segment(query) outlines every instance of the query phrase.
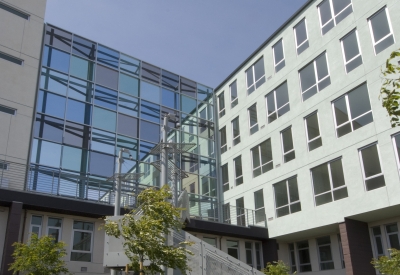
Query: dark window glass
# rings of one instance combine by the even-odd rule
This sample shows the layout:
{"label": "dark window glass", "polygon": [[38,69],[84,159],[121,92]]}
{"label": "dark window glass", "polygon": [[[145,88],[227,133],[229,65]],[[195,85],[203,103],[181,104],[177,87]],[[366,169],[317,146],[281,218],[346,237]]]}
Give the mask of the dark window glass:
{"label": "dark window glass", "polygon": [[37,114],[35,119],[34,128],[34,137],[42,138],[47,140],[54,141],[60,143],[62,143],[63,133],[63,127],[64,121],[62,120],[43,115]]}
{"label": "dark window glass", "polygon": [[118,111],[119,113],[123,113],[129,115],[138,117],[139,115],[139,99],[126,95],[120,93],[119,95],[118,104]]}
{"label": "dark window glass", "polygon": [[69,54],[51,47],[45,46],[44,48],[42,60],[42,65],[45,66],[50,67],[53,69],[67,73],[68,73],[69,69],[70,54],[69,56]]}
{"label": "dark window glass", "polygon": [[138,97],[139,95],[139,81],[137,78],[124,74],[119,74],[119,91],[124,93]]}
{"label": "dark window glass", "polygon": [[282,142],[284,157],[284,162],[288,162],[291,160],[295,159],[295,153],[293,144],[293,140],[292,135],[291,128],[281,132],[282,136]]}
{"label": "dark window glass", "polygon": [[95,175],[107,177],[111,177],[114,173],[114,166],[115,160],[114,156],[110,155],[108,155],[96,152],[91,152],[90,155],[90,174]]}
{"label": "dark window glass", "polygon": [[86,104],[82,102],[77,101],[70,99],[68,99],[67,106],[66,119],[72,121],[77,122],[82,124],[86,124],[90,125],[91,119],[91,111],[92,107],[90,104]]}
{"label": "dark window glass", "polygon": [[181,93],[185,94],[186,95],[190,96],[194,98],[196,98],[196,84],[195,82],[181,77],[181,83],[180,87],[181,89]]}
{"label": "dark window glass", "polygon": [[160,140],[160,126],[156,124],[151,123],[141,120],[140,127],[140,138],[148,141],[158,143]]}
{"label": "dark window glass", "polygon": [[285,65],[284,56],[283,41],[282,39],[276,43],[273,47],[274,58],[275,72],[277,72],[282,69]]}
{"label": "dark window glass", "polygon": [[113,132],[115,132],[116,128],[116,113],[102,108],[96,107],[94,107],[93,114],[93,126],[102,129]]}
{"label": "dark window glass", "polygon": [[307,43],[306,47],[300,49],[301,46],[308,40],[306,24],[306,20],[304,19],[298,23],[295,27],[295,33],[297,50],[297,54],[299,54],[307,48],[308,48],[308,44]]}
{"label": "dark window glass", "polygon": [[116,91],[112,90],[96,85],[95,90],[94,104],[103,107],[116,111],[117,107],[117,98],[118,94]]}
{"label": "dark window glass", "polygon": [[72,34],[53,27],[48,25],[46,25],[45,36],[45,44],[47,44],[69,52],[71,47]]}
{"label": "dark window glass", "polygon": [[116,68],[118,68],[119,60],[119,52],[116,51],[106,47],[99,45],[98,48],[97,61],[106,65]]}
{"label": "dark window glass", "polygon": [[385,182],[380,163],[378,151],[377,144],[368,147],[361,150],[361,155],[364,173],[364,177],[367,191],[369,191],[381,187],[385,186]]}
{"label": "dark window glass", "polygon": [[118,72],[114,70],[112,70],[104,66],[98,65],[97,64],[96,71],[96,83],[117,90],[118,86],[118,78],[119,80]]}
{"label": "dark window glass", "polygon": [[237,259],[239,259],[239,249],[238,251],[239,245],[237,241],[229,241],[228,239],[227,244],[228,254],[233,257]]}
{"label": "dark window glass", "polygon": [[40,80],[40,88],[48,90],[62,95],[66,95],[67,88],[68,76],[49,69],[42,68]]}
{"label": "dark window glass", "polygon": [[233,145],[238,145],[236,144],[240,143],[240,135],[239,120],[239,116],[232,121],[232,129],[233,141]]}
{"label": "dark window glass", "polygon": [[115,134],[96,129],[92,129],[92,136],[91,149],[93,150],[102,152],[110,154],[114,154],[115,146]]}
{"label": "dark window glass", "polygon": [[161,69],[159,68],[144,62],[142,62],[142,78],[146,79],[156,83],[159,84],[160,81]]}
{"label": "dark window glass", "polygon": [[68,87],[68,97],[88,102],[88,103],[92,102],[93,90],[93,84],[89,82],[85,81],[72,77],[70,77],[70,79]]}
{"label": "dark window glass", "polygon": [[120,135],[121,134],[137,138],[138,136],[138,119],[120,114],[118,114],[118,127],[117,131]]}
{"label": "dark window glass", "polygon": [[72,53],[90,60],[95,60],[96,56],[96,43],[90,41],[80,37],[74,35],[73,41],[72,52]]}
{"label": "dark window glass", "polygon": [[318,117],[317,113],[314,113],[306,118],[306,124],[307,138],[309,149],[309,151],[311,151],[321,146],[322,146],[322,139],[320,135],[319,127],[318,122]]}
{"label": "dark window glass", "polygon": [[142,81],[140,87],[140,96],[143,101],[143,99],[146,100],[150,101],[153,103],[159,104],[160,102],[160,87],[149,83],[147,82]]}
{"label": "dark window glass", "polygon": [[95,71],[94,62],[89,61],[72,55],[71,59],[70,70],[70,74],[77,77],[87,80],[93,81],[94,79],[94,73]]}
{"label": "dark window glass", "polygon": [[180,105],[179,102],[180,102],[178,93],[175,93],[166,89],[162,89],[162,105],[167,106],[167,107],[179,110],[180,109]]}
{"label": "dark window glass", "polygon": [[258,131],[258,124],[257,113],[257,109],[256,104],[254,104],[248,109],[249,121],[250,130],[250,134],[253,134]]}
{"label": "dark window glass", "polygon": [[64,143],[67,144],[87,149],[89,148],[90,134],[90,127],[88,126],[78,124],[70,122],[66,122],[65,125]]}
{"label": "dark window glass", "polygon": [[223,187],[223,192],[228,191],[229,189],[229,179],[228,166],[226,163],[225,165],[221,166],[221,171]]}
{"label": "dark window glass", "polygon": [[300,268],[300,272],[305,272],[312,271],[310,260],[309,250],[308,241],[304,241],[300,242],[297,242],[298,254]]}
{"label": "dark window glass", "polygon": [[141,100],[141,104],[140,111],[141,115],[139,116],[144,119],[149,120],[153,122],[159,123],[160,121],[160,106],[143,100]]}
{"label": "dark window glass", "polygon": [[56,95],[52,93],[47,92],[40,90],[39,92],[37,106],[37,111],[43,113],[54,116],[62,118],[64,118],[65,112],[65,110],[66,98],[61,96]]}
{"label": "dark window glass", "polygon": [[179,89],[179,76],[164,70],[162,72],[162,85],[175,91],[178,91]]}

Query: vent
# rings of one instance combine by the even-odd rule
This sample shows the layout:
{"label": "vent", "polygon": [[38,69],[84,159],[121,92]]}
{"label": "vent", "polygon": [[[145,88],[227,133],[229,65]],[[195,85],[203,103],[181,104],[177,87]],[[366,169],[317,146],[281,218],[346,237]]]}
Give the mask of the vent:
{"label": "vent", "polygon": [[4,170],[8,170],[8,163],[1,163],[0,161],[0,169]]}
{"label": "vent", "polygon": [[0,105],[0,112],[3,112],[8,114],[15,115],[16,111],[17,110],[4,106]]}
{"label": "vent", "polygon": [[81,267],[81,272],[87,272],[87,267]]}
{"label": "vent", "polygon": [[22,60],[9,55],[4,53],[0,52],[0,58],[2,58],[3,59],[22,66],[23,62]]}
{"label": "vent", "polygon": [[27,14],[10,7],[10,6],[5,5],[2,3],[0,3],[0,9],[2,9],[11,13],[27,20],[29,19],[29,15]]}

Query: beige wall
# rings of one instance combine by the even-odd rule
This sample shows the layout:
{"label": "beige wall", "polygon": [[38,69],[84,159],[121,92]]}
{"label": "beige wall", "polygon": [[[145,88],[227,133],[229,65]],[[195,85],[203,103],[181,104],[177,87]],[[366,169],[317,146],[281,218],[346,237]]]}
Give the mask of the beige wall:
{"label": "beige wall", "polygon": [[3,250],[5,238],[7,222],[8,218],[8,211],[9,209],[5,207],[0,207],[0,249],[0,267],[2,263]]}

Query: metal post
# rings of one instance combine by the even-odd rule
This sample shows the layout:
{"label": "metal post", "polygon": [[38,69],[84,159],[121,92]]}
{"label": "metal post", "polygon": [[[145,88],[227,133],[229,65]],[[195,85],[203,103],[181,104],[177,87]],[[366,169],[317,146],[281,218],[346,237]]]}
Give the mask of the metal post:
{"label": "metal post", "polygon": [[[167,184],[168,180],[167,181],[168,173],[168,150],[166,145],[165,144],[162,148],[161,153],[161,176],[160,187],[162,187]],[[162,143],[166,143],[167,142],[168,122],[168,115],[167,113],[164,117],[163,122],[162,131]]]}
{"label": "metal post", "polygon": [[119,152],[118,161],[118,171],[116,185],[115,195],[115,199],[114,216],[119,216],[120,214],[120,209],[121,191],[121,176],[122,164],[124,161],[122,155],[124,150],[122,147]]}

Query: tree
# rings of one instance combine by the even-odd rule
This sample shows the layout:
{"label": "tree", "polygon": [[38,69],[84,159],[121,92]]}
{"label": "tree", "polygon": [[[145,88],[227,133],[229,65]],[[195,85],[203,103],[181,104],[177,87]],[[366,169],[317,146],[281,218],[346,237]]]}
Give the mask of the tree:
{"label": "tree", "polygon": [[398,62],[398,57],[400,57],[400,48],[399,50],[393,51],[388,59],[387,59],[385,68],[382,72],[383,78],[383,84],[380,93],[382,97],[382,106],[386,109],[388,113],[391,118],[391,127],[400,126],[400,107],[399,103],[400,95],[400,65]]}
{"label": "tree", "polygon": [[12,254],[14,261],[10,266],[9,270],[13,270],[13,274],[20,272],[26,272],[30,275],[44,275],[59,274],[63,273],[70,274],[68,270],[65,266],[65,262],[61,258],[67,255],[64,242],[56,242],[52,236],[42,236],[40,239],[36,234],[32,234],[27,244],[14,242],[14,253]]}
{"label": "tree", "polygon": [[400,251],[395,249],[389,249],[390,255],[390,257],[384,256],[379,257],[379,259],[373,259],[371,263],[373,264],[374,268],[378,270],[381,274],[400,275]]}
{"label": "tree", "polygon": [[[187,264],[187,255],[194,255],[189,250],[185,249],[185,245],[191,245],[191,242],[181,242],[177,247],[166,245],[167,237],[171,230],[182,230],[183,224],[180,220],[180,209],[173,206],[168,200],[171,196],[170,188],[166,185],[159,189],[149,188],[143,191],[138,195],[139,209],[133,210],[128,214],[124,215],[120,223],[106,219],[104,227],[106,234],[118,238],[122,238],[126,256],[131,262],[130,266],[133,270],[138,271],[143,275],[146,270],[152,273],[159,272],[163,272],[162,266],[176,269],[180,269],[183,274],[191,270]],[[150,265],[145,267],[143,265],[145,260],[150,261]],[[140,210],[141,216],[135,214]]]}
{"label": "tree", "polygon": [[[283,261],[279,260],[278,262],[268,263],[267,264],[266,268],[262,270],[263,273],[267,275],[290,275],[290,267],[286,265]],[[294,274],[297,272],[293,273]]]}

